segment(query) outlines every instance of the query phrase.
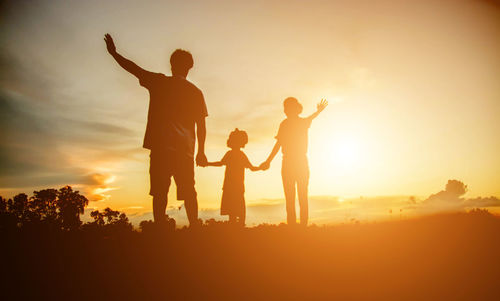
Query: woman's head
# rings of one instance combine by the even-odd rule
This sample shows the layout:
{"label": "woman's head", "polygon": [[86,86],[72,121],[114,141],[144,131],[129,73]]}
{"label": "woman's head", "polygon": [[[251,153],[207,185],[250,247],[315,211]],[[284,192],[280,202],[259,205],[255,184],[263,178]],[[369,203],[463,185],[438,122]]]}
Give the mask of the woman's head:
{"label": "woman's head", "polygon": [[235,130],[231,132],[227,141],[227,146],[231,148],[243,148],[248,142],[248,136],[246,132],[244,131],[240,131],[237,127]]}
{"label": "woman's head", "polygon": [[287,116],[288,117],[292,117],[297,116],[302,112],[303,108],[296,98],[292,97],[289,97],[285,99],[283,103],[284,107],[284,111]]}

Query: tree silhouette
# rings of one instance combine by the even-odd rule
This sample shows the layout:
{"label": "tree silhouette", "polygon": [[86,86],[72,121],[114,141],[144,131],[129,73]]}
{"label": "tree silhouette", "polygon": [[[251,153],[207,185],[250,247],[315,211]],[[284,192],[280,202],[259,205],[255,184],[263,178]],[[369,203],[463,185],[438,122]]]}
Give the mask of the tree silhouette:
{"label": "tree silhouette", "polygon": [[0,230],[11,229],[16,228],[18,219],[17,218],[11,211],[10,213],[10,208],[9,203],[12,203],[12,200],[8,200],[0,196]]}
{"label": "tree silhouette", "polygon": [[13,199],[9,199],[8,202],[7,206],[8,210],[17,220],[17,224],[18,226],[22,226],[24,224],[28,221],[28,197],[26,194],[23,193],[16,195]]}
{"label": "tree silhouette", "polygon": [[104,229],[106,233],[117,232],[129,232],[133,231],[133,227],[125,213],[107,208],[102,212],[98,210],[92,211],[90,215],[95,221],[85,224],[83,228],[80,216],[89,202],[87,198],[79,193],[79,191],[74,191],[70,186],[66,186],[59,189],[46,189],[38,191],[34,191],[32,197],[22,193],[8,200],[0,196],[0,230],[13,229],[19,228],[24,230],[29,229],[37,232],[50,230],[51,231],[64,230],[62,231],[77,230],[89,230],[98,232]]}
{"label": "tree silhouette", "polygon": [[142,233],[151,234],[157,233],[174,232],[176,228],[176,223],[174,219],[169,217],[168,215],[165,215],[165,219],[164,222],[160,223],[156,223],[150,220],[145,220],[140,222],[139,227]]}
{"label": "tree silhouette", "polygon": [[70,186],[66,186],[58,190],[54,189],[46,189],[34,192],[32,197],[28,197],[28,195],[21,193],[8,200],[0,197],[0,228],[23,228],[30,227],[38,230],[45,229],[53,229],[76,230],[81,224],[80,215],[84,213],[84,209],[88,204],[88,199],[77,191],[73,191]]}
{"label": "tree silhouette", "polygon": [[58,191],[57,196],[58,198],[57,203],[59,211],[59,219],[61,223],[63,229],[68,230],[74,230],[81,226],[80,214],[84,214],[84,209],[88,204],[88,199],[77,191],[73,191],[70,186],[65,186]]}
{"label": "tree silhouette", "polygon": [[119,211],[115,211],[108,207],[104,209],[104,212],[100,212],[99,210],[95,210],[90,213],[90,215],[94,220],[94,222],[88,224],[87,229],[91,228],[95,230],[98,229],[105,229],[109,232],[124,231],[132,231],[133,227],[125,213],[120,213]]}
{"label": "tree silhouette", "polygon": [[103,226],[105,225],[104,216],[99,210],[95,210],[91,212],[90,215],[94,220],[94,222],[93,223],[98,226]]}
{"label": "tree silhouette", "polygon": [[56,224],[58,217],[58,211],[57,213],[58,206],[57,199],[58,195],[58,191],[55,189],[45,189],[38,191],[34,191],[34,196],[30,199],[29,206],[32,213],[33,218],[39,221],[43,221],[48,224]]}
{"label": "tree silhouette", "polygon": [[154,227],[154,222],[151,220],[144,220],[140,222],[139,227],[141,231],[141,232],[145,233],[152,232],[152,230]]}

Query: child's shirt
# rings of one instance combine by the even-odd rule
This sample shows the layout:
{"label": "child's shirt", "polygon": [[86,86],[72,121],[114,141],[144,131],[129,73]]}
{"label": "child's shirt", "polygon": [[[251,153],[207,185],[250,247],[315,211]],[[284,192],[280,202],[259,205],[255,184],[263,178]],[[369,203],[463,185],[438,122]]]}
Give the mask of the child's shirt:
{"label": "child's shirt", "polygon": [[308,130],[311,124],[312,119],[308,118],[303,118],[299,117],[297,118],[288,118],[282,121],[279,128],[277,136],[275,137],[281,145],[283,155],[283,159],[292,159],[299,158],[303,157],[307,155],[308,141]]}
{"label": "child's shirt", "polygon": [[245,153],[240,150],[229,150],[224,156],[221,161],[226,167],[225,174],[223,189],[229,189],[243,193],[244,191],[244,182],[245,168],[250,168],[251,164]]}

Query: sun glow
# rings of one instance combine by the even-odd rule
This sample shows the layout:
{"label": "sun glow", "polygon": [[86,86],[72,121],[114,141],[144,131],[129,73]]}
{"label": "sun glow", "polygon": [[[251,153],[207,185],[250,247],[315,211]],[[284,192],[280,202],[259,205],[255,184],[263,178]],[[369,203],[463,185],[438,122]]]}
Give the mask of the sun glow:
{"label": "sun glow", "polygon": [[333,137],[330,142],[323,144],[319,151],[313,149],[311,152],[313,158],[317,158],[321,161],[321,165],[323,168],[332,169],[345,172],[355,172],[363,166],[365,156],[361,141],[359,137],[351,136],[344,136]]}
{"label": "sun glow", "polygon": [[341,141],[336,145],[332,145],[333,154],[332,159],[334,164],[340,166],[344,169],[353,169],[359,167],[361,156],[361,151],[360,144],[357,140],[352,138],[348,138]]}

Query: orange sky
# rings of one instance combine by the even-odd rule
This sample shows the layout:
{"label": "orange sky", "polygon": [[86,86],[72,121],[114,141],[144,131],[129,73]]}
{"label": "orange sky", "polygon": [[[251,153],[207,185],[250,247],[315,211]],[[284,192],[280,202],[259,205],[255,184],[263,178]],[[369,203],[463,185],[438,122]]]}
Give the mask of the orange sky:
{"label": "orange sky", "polygon": [[[0,195],[7,196],[36,189],[73,184],[95,201],[88,206],[98,208],[109,206],[140,216],[151,211],[148,193],[148,152],[140,148],[145,127],[148,93],[106,53],[102,36],[108,31],[114,36],[119,52],[148,70],[169,73],[168,58],[173,49],[182,48],[192,51],[196,63],[188,78],[204,91],[209,112],[207,146],[209,160],[218,160],[226,152],[225,139],[236,126],[249,132],[249,143],[244,150],[255,165],[265,159],[273,144],[278,125],[284,117],[281,103],[286,96],[295,96],[304,104],[304,114],[311,114],[320,98],[327,98],[331,104],[314,122],[310,131],[311,207],[318,206],[311,213],[312,221],[324,222],[351,219],[390,218],[390,208],[406,208],[409,195],[416,195],[419,201],[443,189],[448,179],[458,179],[470,187],[466,198],[500,196],[499,122],[500,108],[500,7],[492,1],[367,1],[168,1],[37,1],[26,3],[8,1],[3,4],[1,20],[1,57],[2,134]],[[268,172],[247,173],[246,196],[249,205],[282,206],[280,163],[278,157]],[[223,168],[198,168],[196,177],[200,206],[215,215],[220,201]],[[275,213],[256,213],[248,218],[256,222],[279,221],[281,212],[278,208]],[[170,201],[171,208],[181,206],[180,202]],[[401,196],[381,199],[375,196]]]}

